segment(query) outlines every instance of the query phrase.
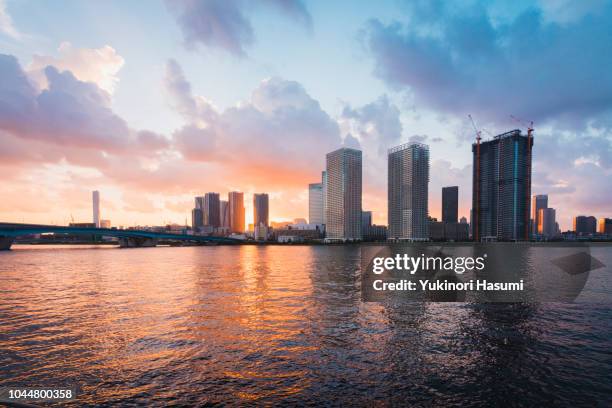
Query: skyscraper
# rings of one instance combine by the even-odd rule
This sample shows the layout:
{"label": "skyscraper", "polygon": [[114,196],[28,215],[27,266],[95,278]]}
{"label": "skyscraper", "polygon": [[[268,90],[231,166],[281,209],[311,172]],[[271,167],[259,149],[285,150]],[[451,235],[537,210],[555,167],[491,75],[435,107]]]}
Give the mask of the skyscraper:
{"label": "skyscraper", "polygon": [[555,209],[551,208],[540,208],[537,219],[538,220],[537,229],[537,234],[543,237],[548,238],[554,237],[557,233],[556,213]]}
{"label": "skyscraper", "polygon": [[458,223],[458,186],[452,186],[448,187],[442,187],[442,222],[449,223]]}
{"label": "skyscraper", "polygon": [[263,226],[268,227],[269,223],[269,198],[267,193],[263,193],[261,194],[254,194],[253,198],[254,220],[254,227]]}
{"label": "skyscraper", "polygon": [[576,216],[573,220],[573,229],[576,234],[580,235],[584,235],[593,234],[596,232],[597,222],[596,218],[592,216],[586,216],[582,215],[580,216]]}
{"label": "skyscraper", "polygon": [[533,234],[539,234],[538,230],[539,228],[540,222],[539,218],[540,210],[548,208],[548,195],[543,194],[541,195],[534,195],[533,198],[532,206]]}
{"label": "skyscraper", "polygon": [[523,135],[518,129],[496,136],[491,140],[472,145],[473,157],[473,236],[475,241],[488,240],[498,240],[502,241],[517,240],[529,239],[530,219],[529,215],[531,188],[531,151],[533,144],[533,138],[529,135]]}
{"label": "skyscraper", "polygon": [[244,200],[244,196],[242,192],[230,192],[228,195],[229,221],[230,221],[230,231],[234,233],[243,233],[245,230],[245,215]]}
{"label": "skyscraper", "polygon": [[598,222],[598,232],[602,234],[612,234],[612,219],[608,218],[600,218]]}
{"label": "skyscraper", "polygon": [[309,186],[309,223],[314,224],[323,224],[323,183],[310,183]]}
{"label": "skyscraper", "polygon": [[370,227],[372,224],[372,211],[362,211],[362,228],[366,227]]}
{"label": "skyscraper", "polygon": [[205,200],[204,196],[197,196],[199,197],[195,197],[195,208],[203,210],[204,208],[204,202]]}
{"label": "skyscraper", "polygon": [[322,171],[322,178],[321,180],[322,188],[323,210],[322,212],[323,214],[323,219],[322,223],[326,225],[327,209],[327,173],[326,171]]}
{"label": "skyscraper", "polygon": [[419,143],[407,143],[388,150],[388,238],[392,240],[406,240],[417,241],[429,239],[428,222],[428,194],[429,172],[429,146]]}
{"label": "skyscraper", "polygon": [[360,240],[362,236],[361,226],[362,196],[362,151],[345,147],[326,154],[326,209],[325,213],[326,229],[326,239],[343,241]]}
{"label": "skyscraper", "polygon": [[220,203],[219,209],[219,213],[220,227],[225,228],[230,228],[229,211],[228,201],[221,200]]}
{"label": "skyscraper", "polygon": [[203,220],[203,224],[209,226],[216,228],[220,226],[220,221],[219,217],[220,213],[220,198],[218,193],[209,192],[205,194],[202,205]]}
{"label": "skyscraper", "polygon": [[192,208],[192,228],[197,231],[198,230],[204,225],[203,220],[203,213],[202,209],[198,208],[194,208],[193,210]]}
{"label": "skyscraper", "polygon": [[96,228],[100,228],[100,202],[99,191],[93,191],[92,193],[93,215],[93,222]]}

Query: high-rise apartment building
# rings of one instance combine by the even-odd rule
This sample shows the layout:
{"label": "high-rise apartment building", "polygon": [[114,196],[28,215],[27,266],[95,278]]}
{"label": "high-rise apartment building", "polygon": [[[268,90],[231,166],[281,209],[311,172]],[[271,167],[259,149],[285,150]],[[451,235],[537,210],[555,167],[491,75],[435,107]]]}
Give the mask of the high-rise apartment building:
{"label": "high-rise apartment building", "polygon": [[364,227],[368,227],[372,225],[372,211],[362,211],[362,228]]}
{"label": "high-rise apartment building", "polygon": [[429,146],[419,143],[407,143],[388,150],[388,240],[399,240],[422,241],[429,239],[428,210],[429,157]]}
{"label": "high-rise apartment building", "polygon": [[533,234],[538,234],[538,230],[539,228],[540,222],[539,218],[540,210],[548,208],[548,195],[543,194],[541,195],[534,195],[532,203],[532,210]]}
{"label": "high-rise apartment building", "polygon": [[93,191],[92,194],[93,217],[93,222],[96,228],[100,228],[100,200],[99,191]]}
{"label": "high-rise apartment building", "polygon": [[327,208],[327,173],[326,171],[322,171],[322,177],[321,182],[322,186],[323,208],[323,224],[326,224]]}
{"label": "high-rise apartment building", "polygon": [[263,226],[268,227],[269,223],[269,196],[265,193],[260,194],[254,194],[253,198],[254,220],[254,227]]}
{"label": "high-rise apartment building", "polygon": [[556,211],[552,208],[541,208],[538,213],[537,219],[538,221],[537,230],[537,234],[545,238],[550,238],[557,235]]}
{"label": "high-rise apartment building", "polygon": [[442,187],[442,222],[449,223],[458,223],[458,186],[451,186],[447,187]]}
{"label": "high-rise apartment building", "polygon": [[205,194],[202,204],[203,221],[204,225],[211,226],[217,229],[220,225],[220,217],[219,219],[220,211],[220,197],[218,193],[209,192]]}
{"label": "high-rise apartment building", "polygon": [[323,213],[324,209],[323,202],[323,183],[310,183],[309,186],[309,224],[323,224],[323,220],[324,216]]}
{"label": "high-rise apartment building", "polygon": [[473,223],[472,232],[475,241],[490,240],[505,241],[530,239],[530,220],[529,213],[531,197],[531,151],[533,144],[533,138],[529,135],[523,135],[518,129],[496,136],[491,140],[472,145],[473,157]]}
{"label": "high-rise apartment building", "polygon": [[361,225],[362,197],[362,151],[345,147],[326,154],[326,175],[324,179],[326,187],[326,209],[325,213],[326,231],[326,239],[346,241],[361,240],[362,236]]}
{"label": "high-rise apartment building", "polygon": [[586,216],[582,215],[580,216],[576,216],[573,220],[573,229],[576,234],[581,235],[587,235],[596,233],[597,222],[596,218],[592,216]]}
{"label": "high-rise apartment building", "polygon": [[229,221],[230,221],[230,231],[234,233],[243,233],[245,230],[245,215],[244,200],[244,196],[242,192],[230,192],[228,195]]}
{"label": "high-rise apartment building", "polygon": [[228,201],[221,200],[220,203],[219,209],[219,213],[220,227],[230,229],[229,208]]}
{"label": "high-rise apartment building", "polygon": [[204,226],[203,219],[203,210],[199,208],[196,208],[192,209],[192,229],[197,230]]}
{"label": "high-rise apartment building", "polygon": [[612,234],[612,219],[608,218],[600,218],[598,222],[598,232],[602,234]]}

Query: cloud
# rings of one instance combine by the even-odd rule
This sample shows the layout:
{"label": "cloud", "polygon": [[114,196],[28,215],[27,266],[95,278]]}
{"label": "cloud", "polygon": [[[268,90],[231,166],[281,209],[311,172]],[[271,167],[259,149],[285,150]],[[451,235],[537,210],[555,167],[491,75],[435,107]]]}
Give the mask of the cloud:
{"label": "cloud", "polygon": [[403,130],[398,107],[390,101],[387,95],[381,95],[375,100],[362,106],[354,107],[348,104],[345,105],[338,119],[342,133],[346,135],[344,141],[345,145],[361,149],[363,153],[363,179],[364,191],[368,191],[368,194],[364,194],[364,205],[373,210],[377,211],[379,215],[384,217],[381,203],[385,202],[379,198],[386,195],[387,152],[389,148],[401,144]]}
{"label": "cloud", "polygon": [[307,9],[303,1],[299,0],[266,0],[266,1],[280,10],[293,19],[307,28],[310,29],[312,28],[312,18]]}
{"label": "cloud", "polygon": [[220,153],[217,148],[217,138],[215,132],[210,128],[202,128],[189,124],[174,132],[173,137],[176,147],[182,152],[183,156],[189,159],[197,161],[213,161],[220,158]]}
{"label": "cloud", "polygon": [[222,49],[236,56],[242,57],[246,55],[246,49],[255,42],[255,34],[250,20],[245,13],[247,6],[266,4],[273,6],[289,17],[309,28],[312,24],[311,17],[301,0],[270,0],[257,4],[242,0],[167,0],[166,5],[175,18],[182,32],[186,47],[191,49],[201,46]]}
{"label": "cloud", "polygon": [[206,126],[207,124],[216,120],[218,115],[213,105],[203,97],[194,95],[189,81],[185,78],[184,73],[180,65],[174,59],[169,59],[166,64],[163,84],[172,107],[187,120],[191,122],[196,123],[200,126]]}
{"label": "cloud", "polygon": [[[549,193],[551,206],[557,206],[562,225],[568,226],[572,215],[585,212],[598,216],[612,213],[612,191],[604,187],[612,174],[612,77],[607,72],[612,64],[612,3],[595,0],[577,3],[561,1],[508,5],[502,2],[484,2],[476,0],[471,7],[462,7],[452,2],[410,2],[404,21],[385,23],[373,19],[364,28],[364,43],[374,60],[374,73],[392,89],[406,94],[420,110],[462,119],[461,123],[468,129],[467,113],[473,114],[479,126],[487,130],[486,137],[521,125],[512,122],[509,117],[511,113],[525,120],[534,120],[536,125],[534,153],[533,193]],[[458,131],[460,146],[465,147],[465,135],[473,141],[473,131]],[[432,161],[432,189],[435,183],[435,172],[448,172],[438,165],[437,171]]]}
{"label": "cloud", "polygon": [[6,4],[5,0],[0,0],[0,32],[14,39],[19,40],[21,37],[21,35],[14,25],[11,17],[6,9]]}
{"label": "cloud", "polygon": [[409,139],[410,142],[421,143],[426,143],[428,138],[428,136],[426,135],[412,135]]}
{"label": "cloud", "polygon": [[546,132],[541,132],[536,135],[534,147],[534,155],[533,182],[532,191],[536,194],[549,194],[549,206],[557,209],[557,216],[566,228],[571,226],[571,217],[584,212],[597,217],[612,215],[612,191],[608,188],[612,174],[612,137],[596,137],[586,132],[578,133],[553,128]]}
{"label": "cloud", "polygon": [[585,0],[578,2],[574,2],[570,0],[538,0],[538,5],[542,10],[545,21],[549,22],[553,22],[561,24],[565,24],[572,23],[584,18],[586,16],[594,14],[595,15],[602,13],[605,9],[607,0]]}
{"label": "cloud", "polygon": [[486,6],[478,2],[474,7],[460,9],[447,4],[433,10],[413,5],[411,22],[384,24],[378,20],[370,21],[365,30],[366,45],[375,61],[375,74],[395,89],[411,91],[416,103],[434,110],[463,116],[471,112],[483,121],[507,124],[510,113],[540,123],[550,120],[561,121],[574,127],[582,127],[595,117],[609,114],[612,109],[612,77],[607,72],[612,64],[612,5],[608,4],[597,12],[582,13],[582,17],[562,24],[554,21],[538,7],[529,6],[511,18],[494,20]]}
{"label": "cloud", "polygon": [[113,93],[119,80],[117,75],[124,64],[124,59],[117,53],[115,49],[108,45],[96,49],[84,48],[75,48],[68,42],[64,42],[60,44],[57,57],[38,55],[34,55],[31,63],[28,68],[29,73],[39,82],[41,87],[46,87],[46,76],[44,71],[47,66],[51,65],[61,71],[68,70],[77,78],[81,81],[88,82],[94,82],[99,87],[109,93]]}
{"label": "cloud", "polygon": [[325,154],[343,144],[337,122],[330,117],[299,83],[275,77],[264,80],[253,91],[249,100],[243,101],[221,112],[217,112],[203,97],[193,95],[190,83],[185,79],[179,65],[171,59],[166,66],[165,87],[171,97],[170,103],[187,119],[187,124],[174,132],[175,146],[186,159],[205,162],[223,162],[234,171],[247,171],[251,174],[284,173],[287,177],[296,176],[302,179],[309,173],[314,174],[323,164]]}
{"label": "cloud", "polygon": [[82,148],[97,149],[108,152],[132,152],[136,149],[143,151],[157,150],[168,145],[163,137],[149,131],[139,131],[130,129],[125,121],[112,111],[110,94],[91,82],[80,81],[69,71],[60,71],[53,66],[48,66],[43,70],[48,85],[46,89],[39,90],[28,75],[23,70],[14,56],[0,54],[0,129],[17,137],[30,140],[36,140],[72,148]]}
{"label": "cloud", "polygon": [[349,105],[344,106],[340,119],[343,131],[356,135],[362,144],[376,150],[382,155],[386,155],[387,149],[399,143],[402,135],[402,125],[400,119],[400,112],[397,106],[391,103],[387,95],[381,95],[378,99],[361,107],[353,108]]}
{"label": "cloud", "polygon": [[147,213],[153,213],[161,211],[150,198],[141,193],[132,192],[128,190],[122,196],[123,206],[123,210],[130,212]]}
{"label": "cloud", "polygon": [[164,205],[166,209],[175,212],[185,214],[189,214],[194,205],[192,197],[191,199],[174,201],[173,200],[165,201]]}
{"label": "cloud", "polygon": [[361,149],[361,145],[359,141],[359,139],[355,138],[352,134],[348,133],[344,136],[343,141],[343,146],[350,148],[357,149]]}

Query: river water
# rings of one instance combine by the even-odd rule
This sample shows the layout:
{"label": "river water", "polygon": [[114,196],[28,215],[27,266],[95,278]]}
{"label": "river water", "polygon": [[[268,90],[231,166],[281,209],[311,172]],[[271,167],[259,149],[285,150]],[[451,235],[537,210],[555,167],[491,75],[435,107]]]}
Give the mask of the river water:
{"label": "river water", "polygon": [[[109,247],[21,246],[0,254],[0,386],[28,386],[79,385],[79,399],[66,405],[145,405],[150,406],[220,404],[251,405],[273,404],[394,405],[400,404],[447,406],[523,405],[612,406],[612,305],[605,303],[548,303],[532,304],[408,303],[363,302],[360,289],[360,246],[240,246],[149,248],[121,250]],[[606,268],[590,273],[591,289],[612,292],[612,276]],[[594,249],[591,254],[607,265],[612,265],[612,251],[609,247]]]}

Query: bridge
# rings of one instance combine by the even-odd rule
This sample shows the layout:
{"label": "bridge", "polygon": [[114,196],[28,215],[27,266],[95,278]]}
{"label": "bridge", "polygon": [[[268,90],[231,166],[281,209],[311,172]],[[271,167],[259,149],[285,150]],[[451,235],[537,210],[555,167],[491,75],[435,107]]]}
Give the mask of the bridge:
{"label": "bridge", "polygon": [[242,242],[236,239],[226,237],[206,236],[158,232],[143,230],[119,229],[75,227],[48,225],[7,223],[0,223],[0,250],[9,250],[15,239],[20,236],[49,233],[62,234],[83,235],[104,237],[115,237],[119,239],[119,247],[123,248],[140,247],[152,247],[157,245],[159,240],[184,242],[203,243],[234,244]]}

